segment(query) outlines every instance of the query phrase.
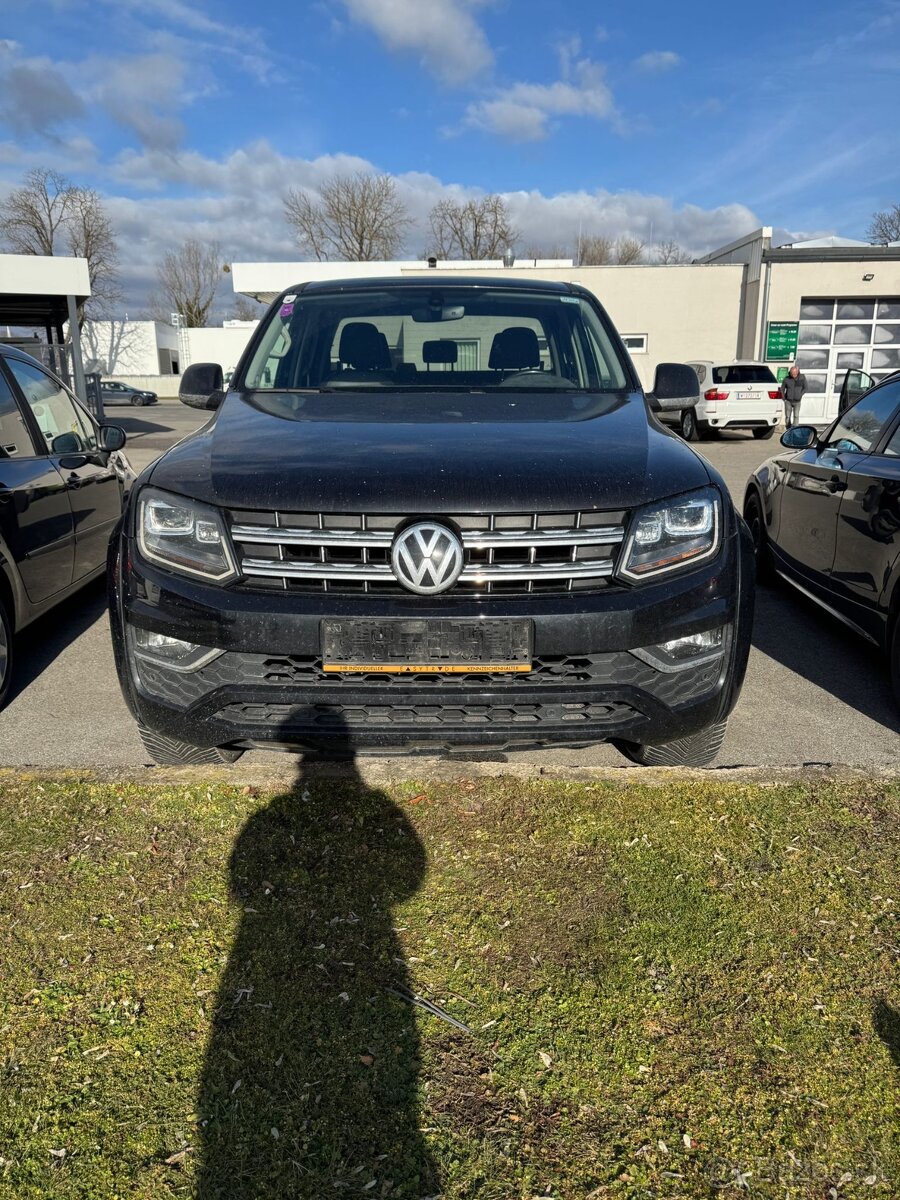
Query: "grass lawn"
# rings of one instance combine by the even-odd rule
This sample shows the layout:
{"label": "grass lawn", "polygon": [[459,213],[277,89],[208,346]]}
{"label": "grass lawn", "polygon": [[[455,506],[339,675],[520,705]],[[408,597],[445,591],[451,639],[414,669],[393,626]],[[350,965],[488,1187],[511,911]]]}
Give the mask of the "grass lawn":
{"label": "grass lawn", "polygon": [[[109,783],[74,777],[0,776],[0,1198],[195,1198],[245,1200],[368,1197],[504,1200],[664,1197],[900,1197],[900,987],[897,912],[900,901],[900,784],[862,779],[763,784],[625,772],[620,777],[586,782],[499,778],[365,787],[358,779],[307,778],[272,794],[225,783]],[[411,1002],[407,993],[432,1001],[463,1029]]]}

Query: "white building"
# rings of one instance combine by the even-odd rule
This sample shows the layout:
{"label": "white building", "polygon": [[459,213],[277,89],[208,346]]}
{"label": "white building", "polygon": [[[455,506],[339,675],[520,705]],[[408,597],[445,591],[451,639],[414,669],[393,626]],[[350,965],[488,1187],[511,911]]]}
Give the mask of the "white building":
{"label": "white building", "polygon": [[83,350],[86,369],[108,377],[178,375],[181,367],[177,330],[168,323],[149,320],[126,320],[86,321],[82,332]]}

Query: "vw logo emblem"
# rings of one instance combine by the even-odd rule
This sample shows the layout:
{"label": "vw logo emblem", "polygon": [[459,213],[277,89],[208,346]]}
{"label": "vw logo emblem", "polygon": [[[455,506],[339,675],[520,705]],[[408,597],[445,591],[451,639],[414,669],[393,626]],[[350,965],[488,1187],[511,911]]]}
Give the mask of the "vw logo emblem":
{"label": "vw logo emblem", "polygon": [[392,546],[391,563],[395,577],[407,589],[417,594],[432,595],[445,591],[456,583],[463,569],[463,548],[460,539],[446,526],[429,522],[420,522],[404,529],[396,538]]}

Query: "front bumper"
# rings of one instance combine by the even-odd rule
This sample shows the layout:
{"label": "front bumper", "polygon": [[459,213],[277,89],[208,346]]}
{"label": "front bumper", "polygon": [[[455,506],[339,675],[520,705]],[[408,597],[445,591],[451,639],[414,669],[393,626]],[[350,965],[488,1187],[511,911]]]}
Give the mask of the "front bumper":
{"label": "front bumper", "polygon": [[[588,745],[611,739],[654,745],[686,736],[725,718],[737,700],[748,656],[753,597],[753,563],[749,539],[742,524],[726,539],[718,558],[694,571],[634,588],[616,586],[594,593],[467,600],[266,593],[212,587],[175,576],[137,560],[133,543],[122,536],[112,557],[110,607],[117,666],[124,695],[137,720],[146,727],[193,745],[427,753],[484,748],[519,749]],[[486,613],[494,617],[529,617],[534,623],[534,670],[521,676],[326,676],[321,669],[320,624],[324,617],[471,617]],[[674,671],[660,671],[630,651],[720,626],[728,628],[726,651],[716,659]],[[126,626],[138,627],[224,651],[197,671],[180,672],[135,656]]]}

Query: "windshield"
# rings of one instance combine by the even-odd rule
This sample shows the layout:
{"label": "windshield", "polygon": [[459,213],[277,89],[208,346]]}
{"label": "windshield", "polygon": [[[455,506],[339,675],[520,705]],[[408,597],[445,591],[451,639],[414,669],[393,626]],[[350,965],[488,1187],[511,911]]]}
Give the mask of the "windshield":
{"label": "windshield", "polygon": [[286,294],[267,322],[244,375],[243,387],[258,390],[361,390],[482,392],[496,390],[619,392],[628,386],[628,374],[607,328],[593,306],[579,296],[500,289],[431,286],[312,294]]}

